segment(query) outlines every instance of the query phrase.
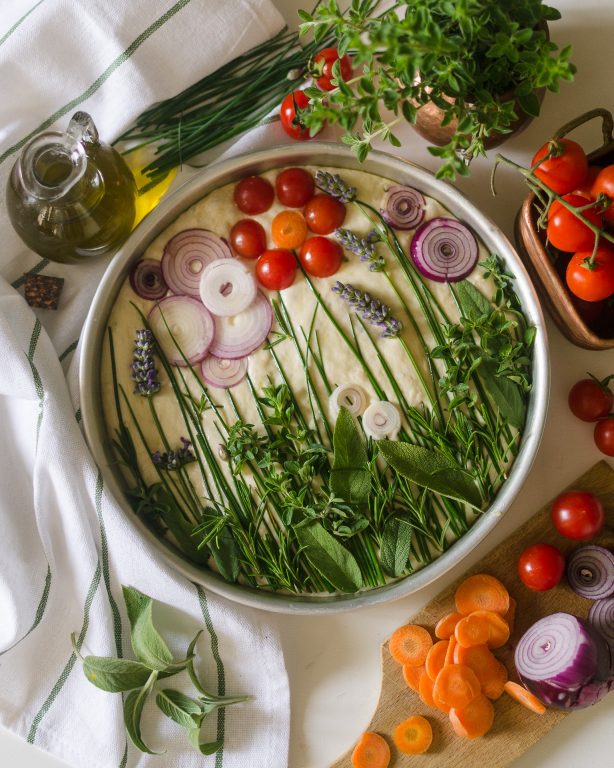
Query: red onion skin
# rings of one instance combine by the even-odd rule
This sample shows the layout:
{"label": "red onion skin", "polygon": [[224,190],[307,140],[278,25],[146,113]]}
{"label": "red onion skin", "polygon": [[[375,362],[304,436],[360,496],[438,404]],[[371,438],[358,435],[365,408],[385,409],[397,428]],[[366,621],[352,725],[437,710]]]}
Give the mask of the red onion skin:
{"label": "red onion skin", "polygon": [[588,620],[590,626],[602,635],[605,639],[609,646],[613,657],[612,662],[614,666],[614,596],[594,601],[589,611]]}
{"label": "red onion skin", "polygon": [[[479,256],[479,246],[471,230],[459,221],[448,217],[437,217],[425,222],[419,226],[415,233],[410,246],[410,255],[418,271],[427,278],[437,282],[456,282],[465,278],[473,271]],[[468,240],[467,258],[461,268],[455,267],[453,271],[449,271],[442,261],[440,271],[435,271],[431,265],[431,257],[425,258],[425,251],[428,246],[429,240],[434,234],[438,234],[439,229],[444,233],[446,229],[449,233],[453,232]]]}
{"label": "red onion skin", "polygon": [[207,361],[216,357],[213,355],[209,355],[202,361],[201,370],[205,383],[213,387],[221,388],[225,389],[234,387],[243,381],[247,373],[247,358],[236,358],[236,361],[241,362],[241,372],[230,379],[223,380],[216,377],[208,370]]}

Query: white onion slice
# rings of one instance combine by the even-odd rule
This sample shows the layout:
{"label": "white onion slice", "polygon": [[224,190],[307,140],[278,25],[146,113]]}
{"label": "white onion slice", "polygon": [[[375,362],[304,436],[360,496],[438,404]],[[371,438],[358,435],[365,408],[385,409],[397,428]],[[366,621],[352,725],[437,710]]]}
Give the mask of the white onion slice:
{"label": "white onion slice", "polygon": [[169,296],[156,304],[149,314],[148,321],[153,333],[169,363],[180,366],[192,365],[201,361],[207,354],[213,338],[215,328],[212,316],[200,301],[188,296]]}
{"label": "white onion slice", "polygon": [[201,276],[200,289],[200,296],[203,303],[212,314],[219,316],[230,316],[239,314],[253,302],[256,296],[257,288],[255,278],[243,263],[235,259],[229,259],[223,258],[212,262],[206,266]]}
{"label": "white onion slice", "polygon": [[336,420],[341,407],[346,408],[352,416],[356,417],[362,415],[367,406],[368,400],[366,393],[359,385],[353,384],[339,385],[331,394],[329,398],[329,408],[332,419]]}
{"label": "white onion slice", "polygon": [[215,316],[213,319],[215,327],[215,334],[209,352],[217,357],[222,358],[234,359],[244,357],[256,350],[266,340],[272,324],[273,316],[271,304],[263,293],[257,290],[256,297],[250,306],[242,312],[233,316]]}
{"label": "white onion slice", "polygon": [[202,228],[194,228],[178,232],[165,246],[161,262],[162,271],[165,281],[172,292],[176,294],[184,294],[198,298],[200,294],[200,283],[202,274],[207,265],[216,260],[234,258],[227,241],[210,231]]}
{"label": "white onion slice", "polygon": [[231,388],[238,384],[245,378],[248,367],[248,357],[232,359],[224,358],[219,358],[213,355],[208,355],[203,361],[201,365],[201,369],[203,377],[206,383],[213,387],[222,388]]}
{"label": "white onion slice", "polygon": [[362,425],[366,435],[373,439],[396,438],[401,427],[401,421],[400,414],[395,405],[387,401],[373,401],[362,415]]}

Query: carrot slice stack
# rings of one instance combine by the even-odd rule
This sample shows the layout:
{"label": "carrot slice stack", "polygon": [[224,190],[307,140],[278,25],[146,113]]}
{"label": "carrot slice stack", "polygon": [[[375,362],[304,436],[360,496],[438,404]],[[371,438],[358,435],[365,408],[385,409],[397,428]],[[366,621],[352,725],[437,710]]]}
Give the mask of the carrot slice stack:
{"label": "carrot slice stack", "polygon": [[439,639],[449,639],[452,634],[454,633],[455,627],[459,620],[463,618],[463,614],[456,612],[451,612],[441,618],[435,627],[435,636]]}
{"label": "carrot slice stack", "polygon": [[425,671],[425,666],[415,667],[408,665],[403,665],[403,678],[408,687],[416,692],[419,692],[419,681],[421,676]]}
{"label": "carrot slice stack", "polygon": [[472,669],[463,665],[447,664],[438,675],[433,687],[433,694],[446,705],[452,707],[463,707],[481,693],[481,687],[479,681]]}
{"label": "carrot slice stack", "polygon": [[452,708],[449,713],[450,722],[455,732],[460,736],[469,739],[474,739],[484,735],[490,730],[494,720],[494,709],[490,700],[485,695],[479,695],[465,706],[460,708]]}
{"label": "carrot slice stack", "polygon": [[436,642],[428,652],[425,665],[426,672],[433,681],[436,679],[437,675],[444,665],[449,644],[449,640],[441,640]]}

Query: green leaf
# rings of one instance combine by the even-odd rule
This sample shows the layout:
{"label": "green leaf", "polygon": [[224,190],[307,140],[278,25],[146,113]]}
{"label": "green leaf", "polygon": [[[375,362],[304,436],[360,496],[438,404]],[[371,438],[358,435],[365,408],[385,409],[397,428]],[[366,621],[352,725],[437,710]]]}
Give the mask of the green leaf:
{"label": "green leaf", "polygon": [[471,283],[466,280],[462,280],[457,283],[455,287],[455,291],[463,316],[474,322],[485,315],[489,315],[493,311],[493,307],[486,297]]}
{"label": "green leaf", "polygon": [[197,702],[179,691],[172,689],[165,689],[158,692],[156,698],[156,704],[161,711],[168,717],[180,725],[188,730],[192,729],[196,723],[194,716],[199,721],[202,714],[202,708]]}
{"label": "green leaf", "polygon": [[173,663],[173,658],[170,650],[153,625],[152,612],[153,602],[151,598],[136,589],[123,586],[122,588],[131,628],[131,642],[135,654],[140,661],[151,669],[160,671],[164,670]]}
{"label": "green leaf", "polygon": [[333,438],[334,459],[330,479],[331,488],[337,497],[341,498],[351,503],[361,503],[367,501],[371,488],[371,475],[368,469],[368,456],[364,438],[354,418],[346,408],[341,407],[335,423]]}
{"label": "green leaf", "polygon": [[519,428],[523,427],[525,416],[525,403],[520,388],[516,383],[505,377],[496,375],[496,365],[491,362],[484,362],[477,371],[489,396],[504,418],[513,426]]}
{"label": "green leaf", "polygon": [[354,592],[362,587],[362,577],[360,569],[352,554],[347,550],[316,521],[295,527],[295,532],[298,542],[304,553],[313,566],[333,587],[343,592]]}
{"label": "green leaf", "polygon": [[396,577],[401,575],[406,568],[410,552],[413,530],[407,518],[395,515],[387,520],[383,531],[380,550],[380,555],[382,566],[387,573]]}
{"label": "green leaf", "polygon": [[360,504],[367,501],[370,493],[372,480],[370,472],[366,469],[332,469],[330,475],[330,485],[336,497],[340,498],[350,503]]}
{"label": "green leaf", "polygon": [[222,747],[223,743],[222,741],[218,741],[206,743],[200,742],[200,727],[196,725],[188,731],[189,737],[192,744],[196,748],[204,755],[211,755],[218,751]]}
{"label": "green leaf", "polygon": [[88,656],[83,659],[83,672],[90,682],[100,689],[110,692],[121,692],[140,688],[147,683],[152,670],[143,664],[132,660],[108,657]]}
{"label": "green leaf", "polygon": [[140,722],[143,709],[146,700],[157,678],[157,671],[152,671],[148,680],[144,687],[139,690],[135,690],[129,693],[124,702],[124,721],[128,735],[133,743],[140,751],[152,754],[163,754],[152,751],[143,741],[141,737]]}
{"label": "green leaf", "polygon": [[228,526],[224,526],[216,538],[209,541],[209,548],[211,552],[220,573],[228,582],[236,582],[240,572],[239,551],[232,533]]}
{"label": "green leaf", "polygon": [[518,97],[519,104],[524,112],[534,117],[538,117],[540,112],[540,102],[534,91],[530,93]]}
{"label": "green leaf", "polygon": [[478,509],[481,505],[481,495],[470,474],[460,467],[457,463],[438,451],[430,450],[404,442],[383,440],[377,440],[376,444],[389,465],[399,474],[420,486],[428,489],[447,497],[466,502]]}

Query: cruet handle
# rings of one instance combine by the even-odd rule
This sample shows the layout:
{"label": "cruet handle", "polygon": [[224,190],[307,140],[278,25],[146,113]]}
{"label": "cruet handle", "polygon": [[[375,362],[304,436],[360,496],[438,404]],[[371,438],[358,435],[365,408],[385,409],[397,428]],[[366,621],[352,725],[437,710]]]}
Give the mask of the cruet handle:
{"label": "cruet handle", "polygon": [[78,111],[72,117],[67,128],[67,134],[77,142],[81,144],[86,143],[99,144],[99,136],[98,131],[90,115],[83,111]]}

